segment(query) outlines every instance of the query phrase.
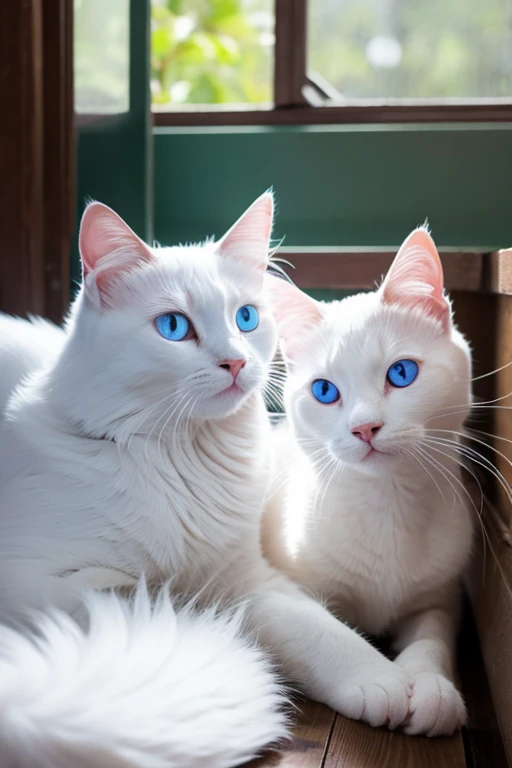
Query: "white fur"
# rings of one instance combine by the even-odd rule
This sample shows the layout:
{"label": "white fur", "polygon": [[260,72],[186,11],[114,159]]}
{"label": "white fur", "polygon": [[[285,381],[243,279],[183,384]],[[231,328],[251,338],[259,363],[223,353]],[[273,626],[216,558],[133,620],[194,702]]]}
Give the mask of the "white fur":
{"label": "white fur", "polygon": [[[272,563],[323,600],[339,616],[361,630],[376,635],[391,633],[400,654],[397,659],[412,676],[414,687],[406,729],[408,733],[449,734],[465,720],[464,704],[453,684],[452,656],[457,623],[459,578],[469,559],[472,537],[472,522],[454,445],[429,442],[431,437],[456,440],[471,406],[469,346],[454,326],[444,327],[445,308],[437,306],[444,323],[425,313],[421,304],[429,286],[411,284],[415,265],[407,271],[404,304],[387,304],[382,290],[315,307],[297,293],[294,310],[298,317],[312,316],[309,333],[303,335],[303,344],[292,352],[285,398],[289,424],[276,431],[275,439],[281,459],[264,523],[264,548]],[[394,388],[385,382],[388,367],[400,359],[420,360],[420,372],[415,382],[407,388]],[[331,405],[320,404],[311,394],[311,383],[319,377],[337,385],[342,399]],[[369,454],[369,446],[350,431],[365,423],[384,423],[371,444],[380,452]],[[294,312],[288,315],[286,330],[289,334]],[[392,276],[400,289],[400,273]],[[413,304],[417,293],[419,306]]]}
{"label": "white fur", "polygon": [[0,359],[1,363],[0,386],[0,420],[2,417],[9,397],[14,389],[25,377],[44,365],[48,365],[58,354],[65,338],[63,331],[52,323],[36,317],[30,321],[23,320],[0,313]]}
{"label": "white fur", "polygon": [[[38,370],[11,397],[0,433],[0,615],[8,624],[23,619],[27,608],[75,612],[82,606],[84,590],[133,585],[142,573],[152,585],[171,580],[172,591],[207,604],[247,600],[246,621],[282,665],[283,672],[310,694],[349,715],[377,724],[402,722],[408,711],[409,680],[407,675],[270,566],[261,555],[259,539],[260,514],[271,471],[269,424],[260,392],[278,339],[264,284],[270,229],[271,198],[263,195],[219,244],[150,250],[111,212],[96,203],[86,212],[80,236],[86,279],[72,310],[60,355]],[[248,703],[268,684],[268,669],[260,664],[261,673],[248,688],[243,708],[238,695],[232,699],[233,725],[240,724],[238,747],[231,743],[231,759],[247,756]],[[169,342],[156,332],[154,318],[172,310],[188,315],[197,335],[183,342]],[[76,720],[68,732],[70,750],[89,720],[79,680],[67,680],[59,711],[77,708]],[[267,713],[265,723],[254,722],[250,752],[283,732],[281,715],[276,714],[274,697],[252,705]],[[184,710],[191,714],[190,733],[203,722],[203,705],[195,688],[180,687]],[[259,308],[260,324],[252,333],[241,333],[234,322],[238,308],[248,302]],[[35,742],[52,750],[59,723],[33,720]],[[127,704],[127,725],[154,717],[134,695]],[[175,733],[171,729],[151,757],[165,765],[166,754],[173,754]],[[243,357],[246,361],[233,392],[231,375],[219,363]],[[216,733],[217,715],[211,712],[212,751],[222,766],[223,745]],[[383,688],[392,693],[390,707],[373,707],[370,694]],[[225,684],[225,664],[208,671],[220,690]],[[119,746],[120,730],[106,722],[104,737]],[[201,759],[194,740],[187,747],[187,767]],[[141,631],[138,659],[152,652]],[[90,637],[83,645],[94,661],[102,646],[89,646]],[[169,674],[189,675],[188,666],[178,671],[170,659]],[[54,633],[49,657],[54,658],[60,642]],[[29,717],[27,697],[20,705],[20,718]],[[245,679],[250,680],[256,663],[253,657]],[[260,262],[255,261],[254,237],[259,244]],[[108,685],[99,694],[108,707]],[[11,674],[22,674],[15,658]],[[68,624],[60,622],[65,644]],[[239,640],[229,652],[238,653]]]}
{"label": "white fur", "polygon": [[153,607],[143,584],[132,605],[112,594],[91,593],[87,598],[89,625],[86,632],[65,614],[53,609],[45,618],[37,617],[38,632],[23,638],[8,628],[0,629],[0,745],[2,768],[91,768],[101,766],[124,768],[221,768],[238,765],[255,756],[262,746],[283,737],[286,721],[280,709],[283,697],[264,656],[241,633],[242,614],[216,615],[214,609],[198,613],[186,608],[175,612],[167,595],[163,591]]}

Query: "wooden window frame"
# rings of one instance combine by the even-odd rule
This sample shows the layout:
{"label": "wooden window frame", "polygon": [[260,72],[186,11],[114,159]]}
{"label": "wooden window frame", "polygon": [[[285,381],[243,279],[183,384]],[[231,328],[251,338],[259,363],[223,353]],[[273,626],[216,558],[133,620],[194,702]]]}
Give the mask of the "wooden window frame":
{"label": "wooden window frame", "polygon": [[314,85],[307,82],[307,0],[275,0],[274,105],[273,109],[199,109],[195,111],[153,111],[153,125],[160,127],[166,126],[267,125],[305,125],[399,123],[416,123],[451,122],[455,123],[480,122],[512,122],[512,99],[443,99],[433,103],[429,100],[401,100],[399,104],[393,105],[383,100],[367,100],[359,103],[355,101],[345,106],[331,105],[321,99],[315,104],[310,103],[304,93],[314,90]]}
{"label": "wooden window frame", "polygon": [[2,188],[0,210],[0,229],[3,238],[0,262],[0,310],[14,314],[41,314],[59,323],[67,309],[69,294],[69,255],[74,223],[75,150],[72,127],[73,102],[72,63],[72,5],[66,0],[43,4],[37,0],[0,4],[0,96],[3,108],[0,132]]}

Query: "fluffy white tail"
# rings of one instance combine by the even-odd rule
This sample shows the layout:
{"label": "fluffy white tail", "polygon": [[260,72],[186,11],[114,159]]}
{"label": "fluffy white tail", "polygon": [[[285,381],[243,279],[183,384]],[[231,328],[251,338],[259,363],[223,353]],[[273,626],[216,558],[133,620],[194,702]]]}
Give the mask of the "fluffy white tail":
{"label": "fluffy white tail", "polygon": [[51,363],[62,347],[66,337],[64,331],[50,322],[39,318],[34,318],[29,321],[0,313],[0,419],[10,395],[23,379],[37,370]]}
{"label": "fluffy white tail", "polygon": [[38,619],[38,629],[31,637],[2,626],[0,630],[0,761],[2,768],[207,768],[227,768],[244,762],[287,734],[282,692],[262,652],[244,639],[240,631],[241,615],[221,616],[212,610],[198,614],[187,608],[176,611],[164,593],[152,604],[144,587],[140,587],[132,603],[112,594],[91,594],[88,599],[89,627],[84,632],[71,617],[57,611]]}

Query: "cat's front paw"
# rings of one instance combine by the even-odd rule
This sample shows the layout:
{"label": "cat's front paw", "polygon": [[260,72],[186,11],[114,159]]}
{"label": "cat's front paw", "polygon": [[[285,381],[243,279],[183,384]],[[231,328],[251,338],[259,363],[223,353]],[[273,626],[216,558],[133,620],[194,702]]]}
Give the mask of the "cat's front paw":
{"label": "cat's front paw", "polygon": [[451,681],[442,675],[428,671],[412,673],[413,685],[413,691],[410,703],[410,714],[404,729],[407,734],[414,735],[424,734],[430,737],[449,735],[462,726],[466,721],[466,710],[462,697]]}
{"label": "cat's front paw", "polygon": [[344,692],[339,711],[346,716],[356,720],[362,720],[375,727],[386,725],[389,729],[394,729],[404,723],[410,711],[410,698],[412,694],[412,681],[406,670],[391,662],[376,668],[369,667],[362,671],[360,675],[354,679]]}

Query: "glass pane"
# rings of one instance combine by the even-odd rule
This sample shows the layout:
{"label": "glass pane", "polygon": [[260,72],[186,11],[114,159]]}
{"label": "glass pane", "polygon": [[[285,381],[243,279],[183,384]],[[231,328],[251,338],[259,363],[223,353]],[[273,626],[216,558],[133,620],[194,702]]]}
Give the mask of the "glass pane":
{"label": "glass pane", "polygon": [[102,114],[126,112],[129,108],[129,0],[74,0],[74,58],[75,112],[86,113]]}
{"label": "glass pane", "polygon": [[512,96],[512,0],[309,0],[308,68],[314,80],[316,72],[323,78],[338,91],[337,100],[377,99],[382,100],[406,99],[495,98]]}
{"label": "glass pane", "polygon": [[154,107],[162,109],[191,109],[200,105],[226,105],[269,105],[272,100],[274,33],[274,0],[152,0],[151,75],[152,102]]}

